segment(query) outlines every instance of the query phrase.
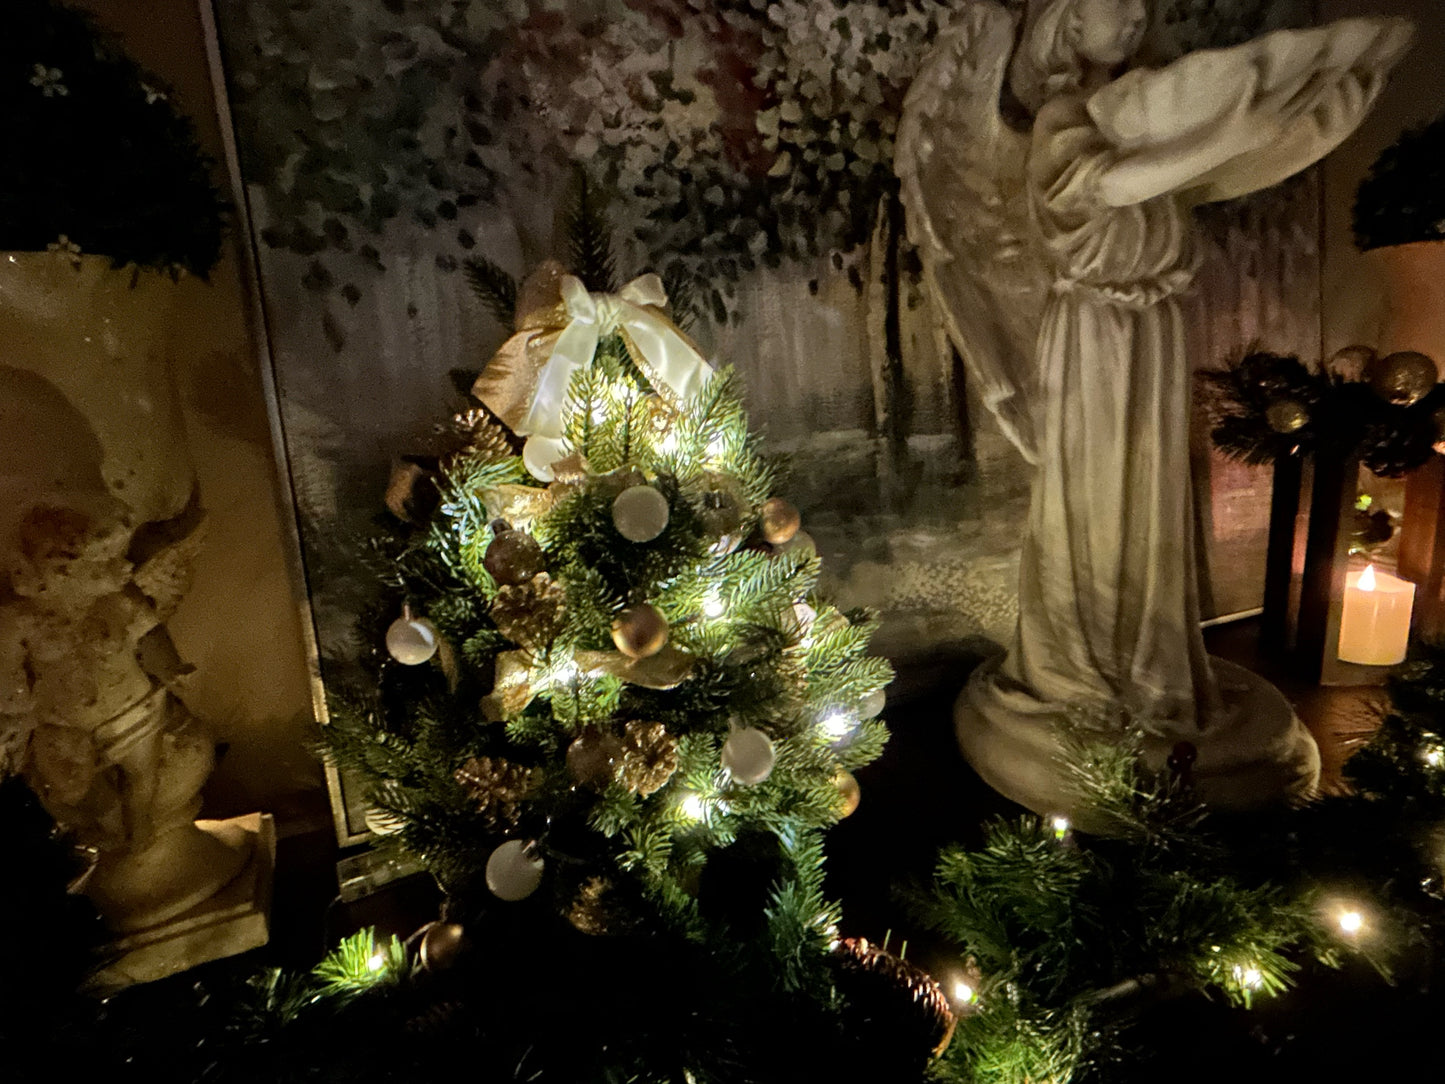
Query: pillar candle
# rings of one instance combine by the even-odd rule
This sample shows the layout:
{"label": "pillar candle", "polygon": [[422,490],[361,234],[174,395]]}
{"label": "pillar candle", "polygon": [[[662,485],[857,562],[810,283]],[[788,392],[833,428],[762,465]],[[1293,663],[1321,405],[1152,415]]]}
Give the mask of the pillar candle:
{"label": "pillar candle", "polygon": [[1368,564],[1364,571],[1347,573],[1338,651],[1338,658],[1347,662],[1375,665],[1394,665],[1403,661],[1406,654],[1415,589],[1414,584],[1389,574],[1376,571]]}

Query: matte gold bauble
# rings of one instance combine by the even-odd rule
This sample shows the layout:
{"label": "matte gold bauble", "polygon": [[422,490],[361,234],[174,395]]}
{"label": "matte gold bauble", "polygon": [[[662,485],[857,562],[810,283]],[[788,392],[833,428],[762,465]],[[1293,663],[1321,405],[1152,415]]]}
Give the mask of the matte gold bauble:
{"label": "matte gold bauble", "polygon": [[646,603],[624,609],[614,620],[611,629],[612,639],[618,650],[631,658],[637,659],[648,658],[658,653],[667,643],[670,628],[666,619],[656,607]]}
{"label": "matte gold bauble", "polygon": [[496,582],[503,585],[519,585],[527,582],[546,569],[545,555],[540,545],[526,532],[507,528],[497,533],[488,547],[483,560],[483,566]]}
{"label": "matte gold bauble", "polygon": [[1367,367],[1366,376],[1373,390],[1390,403],[1403,406],[1413,405],[1434,388],[1438,378],[1436,363],[1428,356],[1415,351],[1400,351],[1375,360]]}
{"label": "matte gold bauble", "polygon": [[578,736],[568,746],[565,759],[568,772],[577,783],[601,789],[613,781],[617,776],[623,751],[622,741],[614,735],[602,731],[589,729]]}
{"label": "matte gold bauble", "polygon": [[1266,419],[1271,429],[1278,433],[1285,434],[1296,432],[1308,423],[1309,415],[1305,406],[1297,400],[1285,399],[1271,404],[1266,411]]}
{"label": "matte gold bauble", "polygon": [[792,504],[781,498],[773,497],[765,501],[761,509],[760,528],[764,539],[772,545],[781,546],[790,541],[797,533],[801,525],[800,513]]}
{"label": "matte gold bauble", "polygon": [[852,815],[857,809],[861,801],[861,789],[858,782],[851,772],[841,768],[834,777],[833,782],[840,796],[840,817],[845,818]]}
{"label": "matte gold bauble", "polygon": [[615,528],[627,540],[637,543],[647,543],[659,537],[666,528],[670,519],[670,507],[667,498],[658,490],[649,484],[631,486],[616,497],[612,506],[612,516]]}
{"label": "matte gold bauble", "polygon": [[464,927],[458,923],[437,921],[429,924],[421,940],[419,953],[422,966],[429,971],[443,970],[451,966],[455,961],[461,950],[465,937]]}

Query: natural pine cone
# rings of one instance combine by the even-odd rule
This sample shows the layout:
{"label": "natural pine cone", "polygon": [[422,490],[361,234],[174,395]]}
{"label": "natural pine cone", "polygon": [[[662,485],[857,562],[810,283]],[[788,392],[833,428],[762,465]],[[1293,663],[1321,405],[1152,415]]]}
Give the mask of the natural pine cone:
{"label": "natural pine cone", "polygon": [[626,788],[643,797],[650,795],[665,785],[678,767],[677,743],[661,723],[630,722],[625,725],[619,780]]}
{"label": "natural pine cone", "polygon": [[905,1049],[941,1053],[951,1040],[956,1023],[956,1017],[945,994],[926,971],[861,938],[847,938],[838,942],[834,955],[839,966],[838,984],[848,1001],[848,1013],[859,1030],[878,1035],[879,1041],[892,1041]]}
{"label": "natural pine cone", "polygon": [[565,590],[543,571],[524,584],[501,586],[492,605],[491,616],[498,629],[509,639],[529,650],[538,651],[549,645],[563,627],[565,611]]}
{"label": "natural pine cone", "polygon": [[522,802],[530,792],[533,782],[533,770],[504,760],[503,758],[471,757],[454,773],[454,777],[467,793],[493,828],[510,826],[516,823]]}
{"label": "natural pine cone", "polygon": [[509,433],[485,411],[473,408],[457,414],[453,419],[454,427],[467,441],[468,448],[476,455],[489,462],[496,462],[510,458],[516,454]]}

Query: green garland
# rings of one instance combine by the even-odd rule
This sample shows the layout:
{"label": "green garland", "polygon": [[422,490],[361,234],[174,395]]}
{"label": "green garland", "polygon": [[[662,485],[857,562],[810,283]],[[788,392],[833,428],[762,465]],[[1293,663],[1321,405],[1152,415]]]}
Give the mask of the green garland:
{"label": "green garland", "polygon": [[1269,464],[1285,456],[1354,455],[1378,476],[1397,477],[1425,464],[1436,454],[1435,446],[1445,437],[1445,383],[1415,388],[1409,396],[1388,397],[1392,390],[1384,379],[1350,380],[1321,368],[1308,368],[1298,358],[1254,351],[1227,369],[1199,374],[1213,394],[1209,403],[1215,445],[1229,456],[1253,464]]}
{"label": "green garland", "polygon": [[1125,1043],[1143,1005],[1188,992],[1216,996],[1244,1009],[1319,973],[1359,959],[1388,981],[1397,965],[1409,964],[1422,991],[1441,980],[1433,961],[1445,945],[1445,891],[1439,845],[1445,825],[1445,646],[1417,645],[1392,684],[1394,710],[1346,767],[1351,794],[1319,798],[1301,809],[1230,815],[1208,814],[1190,795],[1186,772],[1152,775],[1139,768],[1140,741],[1096,748],[1073,734],[1066,755],[1077,786],[1113,828],[1108,836],[1089,837],[1031,817],[993,824],[982,847],[948,849],[941,855],[932,888],[913,899],[919,917],[953,944],[955,982],[965,981],[970,998],[953,1044],[934,1072],[938,1080],[1015,1084],[1043,1080],[1061,1084],[1102,1064],[1128,1061]]}

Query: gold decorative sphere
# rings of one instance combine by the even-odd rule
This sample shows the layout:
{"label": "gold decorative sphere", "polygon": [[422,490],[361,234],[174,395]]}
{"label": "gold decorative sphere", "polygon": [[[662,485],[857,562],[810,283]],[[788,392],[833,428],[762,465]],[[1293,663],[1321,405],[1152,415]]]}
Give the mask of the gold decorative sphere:
{"label": "gold decorative sphere", "polygon": [[789,502],[781,498],[773,497],[764,502],[761,509],[761,532],[765,540],[772,545],[784,545],[796,535],[801,525],[801,516],[797,509]]}
{"label": "gold decorative sphere", "polygon": [[1278,433],[1285,434],[1296,432],[1309,422],[1309,413],[1305,406],[1297,400],[1284,399],[1271,404],[1266,411],[1266,419],[1271,429]]}
{"label": "gold decorative sphere", "polygon": [[840,816],[845,818],[853,814],[857,809],[861,801],[861,789],[858,782],[851,772],[841,768],[832,780],[840,796],[841,811]]}
{"label": "gold decorative sphere", "polygon": [[618,650],[629,657],[636,659],[648,658],[658,653],[667,643],[670,628],[666,619],[656,607],[646,603],[624,609],[614,620],[611,629],[612,638]]}
{"label": "gold decorative sphere", "polygon": [[1402,406],[1410,406],[1417,402],[1433,389],[1438,379],[1438,371],[1435,362],[1428,356],[1415,351],[1400,351],[1375,360],[1366,369],[1366,378],[1375,392],[1390,403]]}

